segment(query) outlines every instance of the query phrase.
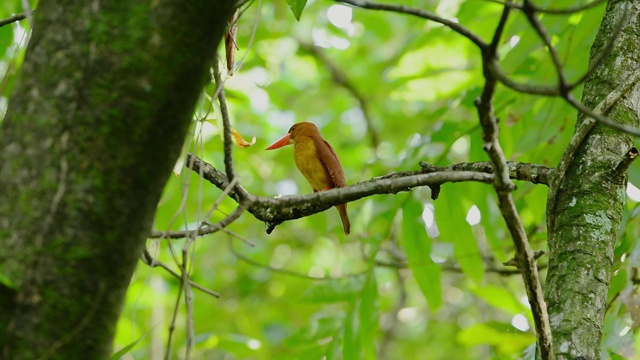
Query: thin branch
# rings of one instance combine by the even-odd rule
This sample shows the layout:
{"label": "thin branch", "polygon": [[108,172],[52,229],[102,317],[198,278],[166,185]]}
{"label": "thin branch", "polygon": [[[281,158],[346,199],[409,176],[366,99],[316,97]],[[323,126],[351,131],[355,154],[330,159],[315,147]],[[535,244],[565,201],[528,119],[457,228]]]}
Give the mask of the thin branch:
{"label": "thin branch", "polygon": [[[172,315],[168,330],[168,335],[166,348],[165,353],[164,360],[169,360],[171,357],[171,348],[173,335],[174,333],[176,320],[181,298],[182,297],[183,285],[184,285],[182,281],[180,281],[179,286],[178,293]],[[180,276],[177,277],[180,279]]]}
{"label": "thin branch", "polygon": [[[498,267],[491,263],[485,263],[484,273],[493,273],[502,276],[509,276],[520,275],[521,271],[517,269],[512,269],[504,267]],[[376,260],[375,262],[376,266],[388,268],[402,269],[410,267],[406,262]],[[439,264],[442,271],[450,272],[460,274],[465,274],[461,267],[457,264],[449,261]],[[544,264],[537,266],[538,270],[542,270],[546,269],[549,265]]]}
{"label": "thin branch", "polygon": [[193,299],[193,294],[191,288],[191,281],[189,273],[189,261],[188,263],[189,255],[189,250],[194,240],[193,238],[189,238],[185,243],[182,249],[182,264],[178,264],[181,271],[181,276],[180,280],[183,285],[184,290],[185,306],[187,314],[185,320],[186,334],[186,342],[185,359],[189,360],[191,357],[195,342],[194,318]]}
{"label": "thin branch", "polygon": [[640,79],[640,69],[638,69],[627,78],[628,79],[606,96],[607,97],[599,103],[593,111],[585,112],[589,116],[582,121],[578,126],[563,155],[561,160],[558,165],[549,187],[550,188],[547,199],[547,228],[549,234],[553,234],[556,202],[557,194],[562,180],[569,165],[586,137],[598,121],[594,118],[602,115],[595,114],[606,114],[617,101],[634,86]]}
{"label": "thin branch", "polygon": [[618,22],[616,26],[613,30],[606,44],[602,50],[598,51],[597,58],[589,64],[588,70],[577,80],[569,85],[569,89],[573,89],[578,86],[584,82],[596,71],[606,58],[610,55],[617,40],[631,13],[628,8],[622,13],[624,14]]}
{"label": "thin branch", "polygon": [[[551,179],[555,174],[555,169],[540,165],[534,164],[511,161],[506,161],[510,179],[529,182],[535,184],[549,185]],[[427,173],[445,171],[472,171],[493,174],[493,168],[492,163],[488,162],[474,162],[466,163],[466,162],[454,164],[447,166],[438,166],[422,161],[420,163],[423,173]]]}
{"label": "thin branch", "polygon": [[498,59],[489,59],[484,65],[491,77],[494,78],[509,88],[515,91],[526,94],[546,96],[559,96],[561,93],[558,86],[526,84],[527,83],[521,83],[514,80],[504,73],[497,60]]}
{"label": "thin branch", "polygon": [[[321,278],[309,276],[302,273],[297,272],[284,269],[275,268],[271,266],[261,263],[250,258],[240,253],[233,247],[233,243],[230,238],[228,242],[229,248],[236,258],[241,261],[253,266],[268,270],[268,271],[294,277],[309,280],[320,281],[336,280],[340,278],[323,277]],[[364,272],[349,274],[339,277],[342,278],[347,278],[363,276],[366,274],[366,270]]]}
{"label": "thin branch", "polygon": [[363,0],[334,0],[338,2],[351,5],[365,9],[385,11],[398,13],[416,16],[424,19],[433,21],[444,25],[468,39],[481,49],[486,47],[487,45],[478,35],[462,25],[454,21],[443,18],[433,13],[403,5],[388,4],[384,4]]}
{"label": "thin branch", "polygon": [[[231,183],[236,176],[234,170],[232,152],[233,142],[231,132],[230,118],[228,110],[224,88],[224,84],[221,79],[221,74],[220,74],[218,57],[217,54],[214,60],[213,71],[214,79],[216,86],[216,91],[221,113],[223,125],[224,158],[225,170],[227,178]],[[241,197],[245,195],[239,190]],[[240,189],[239,185],[238,189]]]}
{"label": "thin branch", "polygon": [[321,49],[314,45],[299,41],[300,46],[306,51],[314,55],[329,71],[334,82],[342,87],[346,90],[357,100],[367,126],[367,131],[370,137],[371,145],[375,149],[377,149],[380,143],[378,132],[374,127],[369,108],[369,103],[361,93],[355,87],[344,72],[335,65],[331,60]]}
{"label": "thin branch", "polygon": [[497,52],[501,37],[504,31],[509,14],[509,8],[505,6],[502,13],[491,42],[490,45],[483,50],[487,53],[487,56],[491,56],[497,58]]}
{"label": "thin branch", "polygon": [[560,57],[554,46],[552,45],[550,36],[545,28],[538,19],[533,4],[528,0],[524,0],[522,10],[531,25],[542,40],[548,50],[557,73],[558,81],[558,87],[562,96],[566,95],[569,91],[569,87]]}
{"label": "thin branch", "polygon": [[[165,270],[171,275],[177,279],[180,279],[180,275],[174,271],[167,265],[160,261],[156,259],[151,255],[147,249],[144,249],[141,257],[141,261],[145,264],[153,268],[155,267],[159,267]],[[214,291],[202,286],[189,279],[191,286],[203,292],[216,298],[220,298],[220,294]]]}
{"label": "thin branch", "polygon": [[617,122],[607,117],[602,115],[598,112],[592,110],[588,107],[580,102],[572,96],[568,95],[565,99],[568,103],[581,112],[590,118],[594,119],[601,124],[628,134],[636,137],[640,137],[640,129]]}
{"label": "thin branch", "polygon": [[19,13],[21,14],[16,14],[4,19],[0,19],[0,27],[10,24],[24,19],[28,16],[24,13]]}
{"label": "thin branch", "polygon": [[[541,359],[554,359],[553,353],[550,324],[546,304],[539,277],[534,253],[529,244],[526,232],[518,213],[511,192],[515,189],[515,185],[511,182],[505,156],[500,144],[498,137],[499,132],[493,106],[493,98],[497,82],[492,73],[488,68],[497,59],[497,53],[483,51],[483,66],[485,78],[485,83],[481,95],[476,101],[478,115],[483,131],[484,148],[490,158],[494,168],[495,175],[493,184],[498,197],[499,208],[512,237],[516,250],[516,255],[531,308],[538,340],[537,345]],[[505,5],[501,22],[505,20],[510,11],[509,7]]]}
{"label": "thin branch", "polygon": [[614,170],[611,177],[615,183],[619,184],[623,184],[626,182],[627,176],[626,176],[628,169],[633,161],[638,157],[639,153],[637,148],[633,147],[628,150],[622,160],[618,164]]}
{"label": "thin branch", "polygon": [[[585,4],[571,7],[563,8],[543,8],[536,6],[538,5],[531,4],[531,6],[537,14],[538,13],[553,15],[569,15],[586,10],[590,9],[599,5],[605,2],[605,0],[598,0]],[[515,9],[522,10],[524,6],[521,4],[515,4],[515,3],[498,0],[485,0],[487,1],[503,5]]]}

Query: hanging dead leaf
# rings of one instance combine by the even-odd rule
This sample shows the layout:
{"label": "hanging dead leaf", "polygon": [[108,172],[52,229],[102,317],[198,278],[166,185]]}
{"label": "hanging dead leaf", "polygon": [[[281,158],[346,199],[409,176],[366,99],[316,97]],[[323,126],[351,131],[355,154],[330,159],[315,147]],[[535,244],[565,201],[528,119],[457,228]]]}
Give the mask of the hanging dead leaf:
{"label": "hanging dead leaf", "polygon": [[229,28],[225,36],[226,63],[227,69],[229,76],[233,75],[233,70],[235,58],[235,54],[238,47],[236,42],[238,26],[239,8],[234,14],[232,18],[229,22]]}
{"label": "hanging dead leaf", "polygon": [[235,144],[242,148],[245,148],[254,145],[256,142],[256,138],[257,137],[253,136],[251,142],[247,142],[242,136],[235,128],[231,128],[231,132],[233,140]]}

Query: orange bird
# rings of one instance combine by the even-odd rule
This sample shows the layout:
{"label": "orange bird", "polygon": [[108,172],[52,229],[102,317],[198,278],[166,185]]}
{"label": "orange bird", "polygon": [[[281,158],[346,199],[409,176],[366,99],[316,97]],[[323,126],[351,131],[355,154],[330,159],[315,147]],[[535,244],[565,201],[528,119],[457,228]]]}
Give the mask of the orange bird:
{"label": "orange bird", "polygon": [[[313,123],[307,122],[301,122],[292,126],[289,130],[287,134],[265,149],[268,150],[276,149],[290,144],[294,144],[294,159],[297,167],[302,174],[311,186],[314,192],[322,191],[346,186],[346,182],[342,166],[334,150],[328,142],[323,139],[317,127]],[[350,234],[350,224],[348,216],[346,203],[336,206],[339,212],[343,225],[344,234]]]}

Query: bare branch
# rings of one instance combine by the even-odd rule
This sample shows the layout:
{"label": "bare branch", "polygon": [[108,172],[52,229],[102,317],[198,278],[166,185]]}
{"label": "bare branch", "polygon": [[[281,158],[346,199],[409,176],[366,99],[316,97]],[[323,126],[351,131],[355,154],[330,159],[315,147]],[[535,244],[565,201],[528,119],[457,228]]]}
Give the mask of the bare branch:
{"label": "bare branch", "polygon": [[411,15],[436,22],[444,25],[468,39],[481,49],[486,47],[487,45],[478,35],[462,25],[454,21],[443,18],[433,13],[403,5],[387,4],[376,3],[364,0],[334,0],[337,2],[348,4],[365,9],[385,11]]}
{"label": "bare branch", "polygon": [[[336,280],[338,278],[325,277],[321,277],[323,278],[309,276],[302,273],[297,272],[284,269],[276,268],[256,261],[238,252],[233,246],[233,242],[229,239],[229,248],[236,258],[250,265],[264,269],[265,269],[271,272],[309,280],[318,281]],[[366,271],[358,273],[348,274],[339,278],[357,277],[366,275]]]}
{"label": "bare branch", "polygon": [[[548,185],[555,173],[555,169],[535,164],[507,161],[507,166],[510,179],[530,182],[534,184],[541,184]],[[473,171],[493,174],[493,165],[489,162],[482,162],[460,163],[447,166],[437,166],[421,161],[420,164],[423,173],[428,173],[442,171]]]}
{"label": "bare branch", "polygon": [[19,13],[21,14],[16,14],[4,19],[0,19],[0,27],[10,24],[24,19],[28,16],[24,13]]}
{"label": "bare branch", "polygon": [[[166,271],[176,279],[180,279],[180,275],[174,271],[167,265],[160,261],[156,259],[151,255],[147,249],[144,249],[141,257],[141,261],[147,265],[151,267],[160,267]],[[220,294],[216,292],[206,288],[198,284],[191,280],[190,281],[191,286],[200,290],[207,294],[220,299]]]}
{"label": "bare branch", "polygon": [[618,22],[607,42],[603,49],[599,51],[596,59],[590,63],[587,71],[577,80],[569,85],[569,89],[573,89],[587,80],[589,76],[596,71],[596,70],[610,54],[622,30],[630,15],[630,11],[625,11],[624,14]]}
{"label": "bare branch", "polygon": [[[575,132],[566,149],[556,169],[556,172],[549,186],[550,188],[547,199],[547,227],[550,235],[554,226],[555,210],[558,190],[562,180],[569,165],[586,137],[597,122],[596,117],[605,118],[600,115],[608,112],[612,106],[640,80],[640,69],[637,69],[628,79],[615,89],[603,100],[599,103],[593,111],[586,108],[588,117],[583,120],[577,127]],[[584,107],[581,103],[574,102]]]}
{"label": "bare branch", "polygon": [[638,157],[639,153],[637,148],[633,147],[628,150],[622,160],[618,164],[614,170],[611,179],[618,184],[624,184],[627,179],[626,175],[629,167],[634,160]]}
{"label": "bare branch", "polygon": [[[213,68],[214,79],[217,88],[216,91],[221,112],[223,122],[224,154],[225,171],[227,175],[227,179],[231,182],[236,176],[234,170],[232,152],[233,142],[231,132],[230,118],[226,102],[226,98],[224,90],[224,84],[221,79],[221,73],[220,75],[218,56],[215,56]],[[238,183],[234,188],[242,199],[247,196],[247,195]]]}
{"label": "bare branch", "polygon": [[[200,227],[194,230],[170,231],[152,231],[148,238],[170,239],[193,238],[199,236],[204,236],[212,234],[223,229],[234,221],[240,217],[250,203],[250,201],[246,201],[245,204],[238,207],[228,216],[218,222],[211,224],[203,222]],[[254,244],[249,243],[250,246],[254,246]]]}
{"label": "bare branch", "polygon": [[[515,189],[515,185],[511,182],[505,156],[498,139],[498,128],[493,106],[493,98],[496,86],[496,78],[488,68],[497,58],[496,53],[484,51],[483,56],[485,83],[481,96],[476,100],[478,115],[483,131],[484,148],[490,158],[494,168],[495,175],[493,184],[497,194],[499,208],[512,237],[516,250],[516,255],[531,308],[538,340],[537,345],[541,359],[554,359],[553,353],[550,324],[546,304],[539,277],[534,253],[529,244],[526,232],[518,213],[511,192]],[[510,9],[505,5],[501,22],[505,21]],[[496,32],[501,31],[499,26]],[[507,4],[512,2],[507,0]]]}
{"label": "bare branch", "polygon": [[[535,12],[544,14],[553,15],[568,15],[590,9],[599,5],[605,2],[605,0],[597,0],[592,2],[581,5],[571,7],[563,8],[542,8],[532,4],[531,5]],[[507,6],[513,9],[523,10],[523,4],[516,4],[509,2],[498,0],[485,0],[487,1],[500,4],[504,6]]]}
{"label": "bare branch", "polygon": [[555,48],[551,43],[550,36],[545,28],[538,19],[536,15],[535,8],[529,0],[524,0],[522,10],[531,25],[538,34],[547,48],[552,59],[558,78],[558,87],[561,94],[566,95],[569,91],[569,86],[565,76],[562,63],[560,57]]}
{"label": "bare branch", "polygon": [[[404,191],[408,191],[415,187],[438,185],[449,182],[474,181],[488,183],[493,182],[493,175],[484,173],[465,171],[444,171],[430,174],[397,173],[378,178],[374,178],[354,185],[310,194],[272,198],[249,195],[247,209],[253,216],[267,224],[267,233],[271,232],[275,227],[285,221],[305,217],[328,209],[333,206],[357,200],[368,196],[380,194],[393,194]],[[187,159],[193,159],[193,171],[203,173],[204,178],[219,188],[224,189],[227,185],[227,178],[218,170],[190,153]],[[228,196],[239,202],[238,195],[233,189]]]}

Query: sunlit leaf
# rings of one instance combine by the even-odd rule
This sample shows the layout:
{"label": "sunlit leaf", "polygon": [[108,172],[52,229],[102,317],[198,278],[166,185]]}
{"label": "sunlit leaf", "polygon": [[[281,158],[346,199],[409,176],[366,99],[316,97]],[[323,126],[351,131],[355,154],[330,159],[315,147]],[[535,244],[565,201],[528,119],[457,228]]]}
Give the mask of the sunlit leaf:
{"label": "sunlit leaf", "polygon": [[526,313],[530,310],[515,298],[513,293],[502,287],[490,285],[485,286],[473,289],[473,292],[479,297],[489,304],[496,308],[506,311],[506,312],[511,315]]}
{"label": "sunlit leaf", "polygon": [[151,332],[155,329],[155,326],[151,328],[137,339],[133,342],[111,355],[111,360],[118,360],[132,349],[141,341]]}
{"label": "sunlit leaf", "polygon": [[440,238],[444,241],[452,242],[454,246],[454,255],[461,268],[464,273],[478,284],[480,284],[484,276],[484,265],[480,251],[471,227],[465,220],[469,208],[464,208],[462,203],[459,198],[460,190],[464,185],[463,183],[457,190],[449,186],[443,187],[440,198],[435,202],[435,212],[436,220],[440,233]]}
{"label": "sunlit leaf", "polygon": [[298,21],[300,20],[302,12],[306,6],[307,0],[287,0],[287,3],[290,9]]}
{"label": "sunlit leaf", "polygon": [[424,209],[419,202],[412,199],[405,203],[403,207],[402,230],[402,245],[404,248],[410,268],[416,281],[427,300],[429,306],[432,311],[438,310],[442,305],[441,272],[439,265],[435,264],[431,258],[431,240],[427,235],[424,222],[421,216]]}
{"label": "sunlit leaf", "polygon": [[364,359],[376,359],[376,354],[375,335],[378,329],[378,314],[377,301],[378,294],[376,281],[373,264],[368,274],[364,288],[361,295],[359,311],[361,344],[363,349]]}
{"label": "sunlit leaf", "polygon": [[356,359],[360,358],[360,338],[359,333],[360,329],[359,318],[359,301],[354,300],[349,303],[349,310],[345,324],[342,354],[344,359]]}
{"label": "sunlit leaf", "polygon": [[356,277],[351,277],[336,279],[322,281],[308,287],[303,296],[303,300],[317,302],[334,302],[351,300],[357,297],[362,290],[365,284],[365,276],[354,276]]}
{"label": "sunlit leaf", "polygon": [[5,274],[0,273],[0,284],[1,284],[11,289],[16,290],[17,290],[17,287],[13,281],[11,281],[11,279],[4,275]]}
{"label": "sunlit leaf", "polygon": [[232,138],[235,144],[242,148],[245,148],[254,145],[256,142],[256,138],[257,137],[253,136],[251,142],[247,142],[242,136],[235,128],[231,128],[231,132]]}
{"label": "sunlit leaf", "polygon": [[477,345],[486,344],[495,346],[500,353],[505,354],[514,354],[522,352],[528,346],[536,340],[534,334],[522,332],[509,325],[493,322],[488,323],[478,323],[461,331],[456,339],[463,345]]}

